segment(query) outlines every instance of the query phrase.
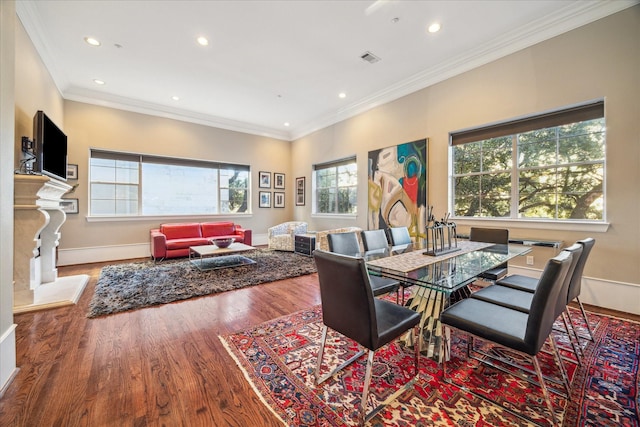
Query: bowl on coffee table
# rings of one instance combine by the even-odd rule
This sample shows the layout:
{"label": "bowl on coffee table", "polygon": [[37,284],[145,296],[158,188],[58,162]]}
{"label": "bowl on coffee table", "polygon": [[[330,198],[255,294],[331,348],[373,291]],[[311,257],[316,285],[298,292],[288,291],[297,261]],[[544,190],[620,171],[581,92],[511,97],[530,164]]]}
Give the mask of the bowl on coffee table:
{"label": "bowl on coffee table", "polygon": [[236,239],[232,237],[230,238],[214,238],[210,239],[211,243],[215,245],[219,248],[226,248],[230,246],[235,240]]}

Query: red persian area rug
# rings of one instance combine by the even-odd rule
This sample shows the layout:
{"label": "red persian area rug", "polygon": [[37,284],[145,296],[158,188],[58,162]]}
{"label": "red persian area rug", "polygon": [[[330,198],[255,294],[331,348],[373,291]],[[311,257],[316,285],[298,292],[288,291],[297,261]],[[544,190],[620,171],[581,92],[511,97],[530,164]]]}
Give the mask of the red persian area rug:
{"label": "red persian area rug", "polygon": [[[355,426],[365,371],[365,356],[319,386],[314,385],[313,377],[321,335],[322,319],[321,308],[317,307],[275,319],[247,330],[220,338],[266,406],[288,426]],[[466,386],[478,394],[491,397],[520,414],[524,414],[541,425],[552,425],[540,388],[516,377],[466,358],[466,336],[455,332],[452,336],[452,358],[447,364],[447,375],[456,385],[443,382],[441,365],[425,357],[421,358],[420,377],[412,389],[403,394],[369,421],[370,426],[522,426],[530,424],[498,406],[465,392],[458,385]],[[640,338],[640,325],[634,322],[588,313],[589,321],[595,336],[595,342],[583,340],[584,358],[582,365],[566,362],[572,392],[568,399],[551,392],[555,413],[562,426],[638,426]],[[413,352],[395,342],[377,351],[375,356],[368,411],[383,400],[413,375]],[[324,372],[346,360],[359,350],[355,343],[334,332],[328,336],[323,366]],[[540,357],[544,372],[551,377],[559,378],[560,374],[551,356],[541,352]],[[564,357],[571,358],[567,338],[557,333]],[[581,316],[576,312],[572,317],[577,320]],[[489,346],[476,342],[477,346]]]}

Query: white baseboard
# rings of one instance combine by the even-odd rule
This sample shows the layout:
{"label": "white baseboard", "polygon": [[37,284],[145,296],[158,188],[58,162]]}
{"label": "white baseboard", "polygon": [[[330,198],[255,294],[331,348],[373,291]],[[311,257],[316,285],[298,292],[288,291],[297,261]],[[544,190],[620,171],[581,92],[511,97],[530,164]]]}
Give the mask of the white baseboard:
{"label": "white baseboard", "polygon": [[[587,277],[583,277],[580,299],[582,303],[633,314],[640,315],[640,284],[621,282],[616,282],[604,279]],[[535,278],[539,278],[541,274],[541,270],[519,267],[515,267],[509,266],[509,274],[519,274]]]}
{"label": "white baseboard", "polygon": [[252,245],[257,246],[263,245],[267,245],[268,243],[268,235],[266,234],[253,234],[252,237]]}
{"label": "white baseboard", "polygon": [[3,395],[6,388],[17,373],[18,369],[16,365],[16,343],[15,332],[17,325],[13,323],[0,337],[0,398]]}
{"label": "white baseboard", "polygon": [[68,249],[59,249],[57,266],[72,265],[90,263],[112,261],[137,258],[151,257],[149,243],[142,243],[138,244],[133,244],[113,246],[91,247]]}

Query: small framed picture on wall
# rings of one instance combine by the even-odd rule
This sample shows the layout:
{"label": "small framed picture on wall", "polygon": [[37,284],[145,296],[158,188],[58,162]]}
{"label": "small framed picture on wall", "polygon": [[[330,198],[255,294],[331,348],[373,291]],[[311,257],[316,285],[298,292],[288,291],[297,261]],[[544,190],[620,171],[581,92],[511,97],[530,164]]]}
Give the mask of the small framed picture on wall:
{"label": "small framed picture on wall", "polygon": [[274,173],[274,188],[277,189],[284,189],[285,187],[285,174],[281,173]]}
{"label": "small framed picture on wall", "polygon": [[284,208],[285,206],[285,193],[283,192],[274,192],[274,207],[277,208]]}
{"label": "small framed picture on wall", "polygon": [[72,199],[61,199],[60,203],[60,207],[62,211],[68,214],[78,214],[79,212],[79,201],[76,197]]}
{"label": "small framed picture on wall", "polygon": [[270,172],[260,171],[259,174],[259,188],[271,188],[271,174]]}
{"label": "small framed picture on wall", "polygon": [[78,178],[78,165],[76,164],[68,164],[67,167],[67,179],[73,180],[77,180]]}
{"label": "small framed picture on wall", "polygon": [[271,192],[267,191],[260,191],[259,194],[259,207],[262,208],[270,208],[271,206]]}
{"label": "small framed picture on wall", "polygon": [[305,177],[299,177],[297,178],[296,179],[296,186],[295,191],[296,205],[299,206],[304,206],[305,204]]}

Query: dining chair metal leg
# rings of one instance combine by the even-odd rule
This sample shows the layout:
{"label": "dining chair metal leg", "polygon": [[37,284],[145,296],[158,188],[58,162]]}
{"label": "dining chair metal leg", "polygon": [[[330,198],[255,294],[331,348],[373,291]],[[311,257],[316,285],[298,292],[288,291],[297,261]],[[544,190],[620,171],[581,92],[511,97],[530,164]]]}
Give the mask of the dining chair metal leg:
{"label": "dining chair metal leg", "polygon": [[591,328],[586,318],[586,313],[582,312],[583,321],[585,324],[587,329],[588,335],[579,333],[578,330],[579,324],[575,321],[573,316],[571,315],[570,310],[567,310],[567,315],[571,324],[574,328],[576,336],[585,340],[594,342],[594,336]]}
{"label": "dining chair metal leg", "polygon": [[582,366],[582,360],[585,356],[575,329],[569,320],[568,321],[566,310],[561,315],[566,332],[576,357],[577,363],[580,366]]}
{"label": "dining chair metal leg", "polygon": [[[367,399],[368,391],[370,387],[371,373],[369,370],[369,359],[367,362],[367,372],[365,375],[365,385],[366,389],[363,390],[363,398],[361,408],[359,413],[361,424],[365,423],[372,418],[385,407],[390,403],[395,400],[401,395],[413,387],[415,383],[419,378],[419,364],[423,338],[422,337],[420,324],[414,328],[414,334],[417,338],[414,347],[414,371],[415,375],[401,387],[388,397],[376,407],[368,413],[362,413],[366,411]],[[372,365],[373,360],[372,351],[369,356]]]}
{"label": "dining chair metal leg", "polygon": [[585,324],[589,333],[589,337],[587,338],[591,341],[594,341],[594,337],[593,332],[587,318],[586,311],[585,311],[582,303],[579,298],[580,297],[576,297],[576,302],[577,300]]}
{"label": "dining chair metal leg", "polygon": [[367,417],[366,410],[369,390],[372,374],[373,360],[375,352],[370,350],[369,349],[366,365],[366,371],[363,390],[359,412],[359,424],[363,426],[366,421]]}
{"label": "dining chair metal leg", "polygon": [[326,341],[328,329],[327,325],[323,325],[322,332],[320,347],[318,353],[315,374],[315,379],[316,385],[321,383],[320,376],[323,354],[324,348]]}
{"label": "dining chair metal leg", "polygon": [[323,353],[326,341],[328,328],[326,325],[323,328],[321,343],[321,346],[318,354],[317,365],[315,374],[316,382],[316,386],[322,383],[358,359],[364,354],[364,350],[360,350],[359,352],[343,363],[328,373],[323,376],[320,376],[321,370]]}
{"label": "dining chair metal leg", "polygon": [[567,398],[570,396],[570,385],[566,369],[563,362],[553,336],[550,336],[548,339],[552,348],[554,356],[556,363],[559,367],[564,384]]}
{"label": "dining chair metal leg", "polygon": [[557,419],[553,407],[552,402],[551,404],[550,394],[545,383],[540,366],[538,360],[537,355],[532,357],[534,368],[538,377],[545,401],[547,407],[552,419],[552,425],[554,426],[558,425]]}
{"label": "dining chair metal leg", "polygon": [[582,366],[582,360],[584,356],[584,353],[581,346],[580,341],[573,326],[571,322],[567,320],[567,315],[566,310],[559,315],[562,319],[563,328],[554,326],[553,330],[566,335],[569,340],[570,346],[571,344],[571,349],[575,356],[575,360],[570,358],[566,356],[561,356],[562,360]]}

